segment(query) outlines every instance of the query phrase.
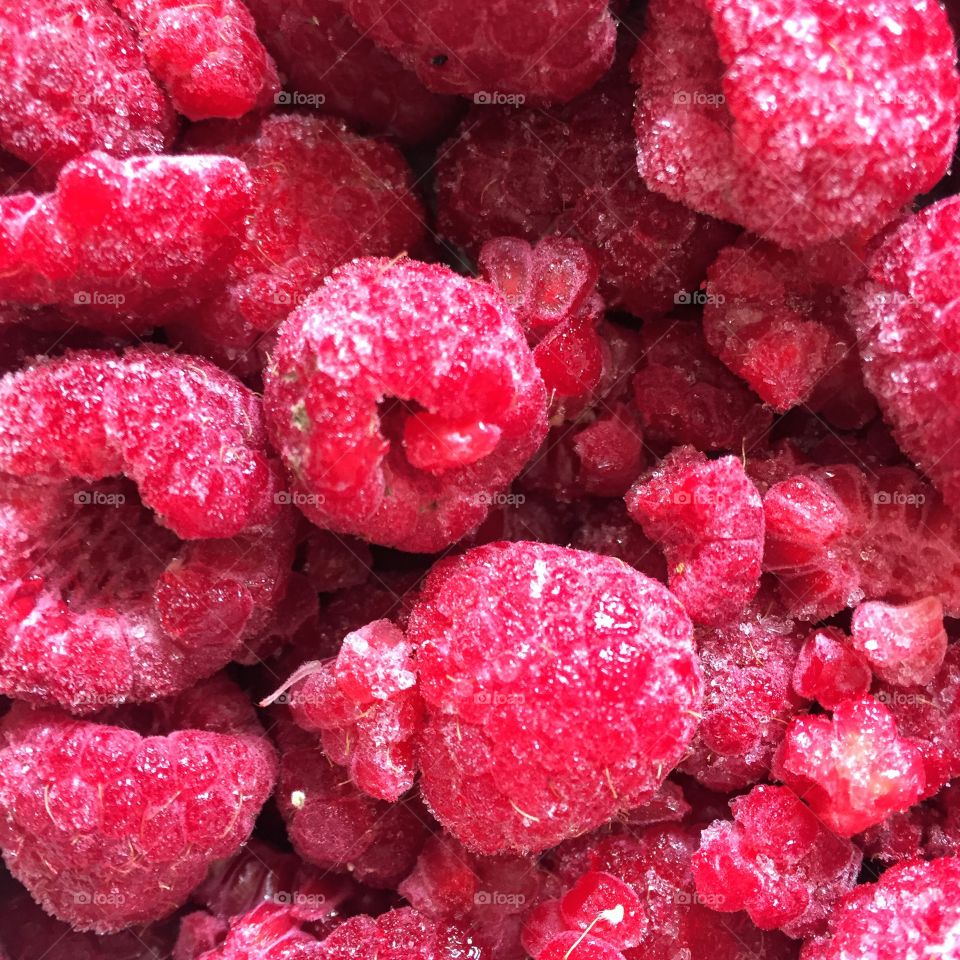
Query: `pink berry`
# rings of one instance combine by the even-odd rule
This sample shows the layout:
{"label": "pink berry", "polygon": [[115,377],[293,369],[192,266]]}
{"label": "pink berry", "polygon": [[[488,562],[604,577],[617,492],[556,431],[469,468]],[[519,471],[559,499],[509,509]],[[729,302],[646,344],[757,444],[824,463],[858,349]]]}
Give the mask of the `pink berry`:
{"label": "pink berry", "polygon": [[[53,709],[33,711],[18,705],[3,719],[0,758],[0,791],[4,813],[0,838],[7,866],[46,910],[78,929],[104,933],[163,917],[179,906],[202,879],[212,861],[233,854],[248,837],[256,815],[271,792],[276,771],[276,757],[242,692],[227,681],[215,681],[205,695],[202,687],[186,699],[183,714],[174,706],[156,732],[147,727],[147,736],[125,727],[75,720]],[[213,696],[223,704],[207,729],[187,726],[197,716],[189,701]]]}
{"label": "pink berry", "polygon": [[670,588],[684,605],[692,619],[699,624],[719,626],[737,617],[755,596],[759,587],[764,533],[763,507],[760,495],[737,458],[727,457],[713,461],[687,446],[671,453],[653,472],[639,480],[626,496],[628,512],[643,528],[646,535],[661,545],[665,553]]}
{"label": "pink berry", "polygon": [[698,893],[722,912],[745,910],[760,929],[782,929],[789,937],[804,938],[823,931],[835,901],[854,887],[861,864],[861,853],[854,844],[831,833],[790,789],[783,787],[761,785],[731,802],[734,821],[716,821],[703,831],[700,848],[692,859]]}
{"label": "pink berry", "polygon": [[837,627],[824,627],[815,630],[807,637],[800,651],[793,677],[793,687],[800,696],[818,702],[828,710],[832,710],[845,700],[860,698],[869,692],[873,676],[868,663],[852,644],[847,636]]}
{"label": "pink berry", "polygon": [[55,192],[41,195],[22,194],[0,199],[0,298],[13,303],[56,306],[81,324],[126,336],[132,327],[143,329],[179,310],[194,309],[199,299],[222,282],[222,275],[236,253],[251,200],[251,181],[245,165],[228,157],[142,157],[119,161],[102,153],[90,153],[67,164],[60,173]]}
{"label": "pink berry", "polygon": [[595,84],[613,59],[617,28],[606,0],[573,0],[559,7],[539,0],[531,3],[508,0],[498,3],[485,0],[466,11],[460,5],[411,0],[410,4],[399,8],[382,0],[345,0],[346,10],[364,33],[416,73],[427,88],[443,93],[474,94],[475,103],[490,104],[499,96],[515,96],[521,104],[526,97],[564,102]]}
{"label": "pink berry", "polygon": [[922,755],[915,743],[898,734],[896,721],[889,711],[874,698],[844,701],[834,710],[832,719],[825,716],[801,716],[792,720],[774,760],[773,774],[803,798],[827,827],[839,835],[848,837],[880,822],[890,813],[905,809],[914,803],[924,791],[925,777]]}
{"label": "pink berry", "polygon": [[0,142],[4,149],[37,168],[48,183],[53,181],[63,165],[92,150],[102,150],[119,157],[163,152],[173,140],[176,123],[170,105],[152,77],[132,31],[107,0],[34,0],[5,8],[0,15],[0,46],[6,66],[3,96],[0,100]]}
{"label": "pink berry", "polygon": [[[839,238],[868,236],[895,217],[915,196],[930,189],[948,169],[956,141],[958,86],[953,37],[939,3],[891,0],[849,13],[824,0],[798,0],[787,9],[771,0],[759,4],[736,0],[656,0],[647,10],[647,27],[632,67],[639,86],[636,121],[640,172],[652,187],[693,208],[740,224],[788,248],[799,249]],[[798,31],[781,29],[784,22],[804,24]]]}
{"label": "pink berry", "polygon": [[364,707],[376,701],[385,701],[414,686],[417,681],[411,658],[412,651],[403,634],[388,620],[379,620],[345,636],[335,666],[336,682],[341,691],[359,706]]}
{"label": "pink berry", "polygon": [[954,278],[960,274],[954,240],[960,217],[960,200],[952,198],[938,202],[893,228],[872,252],[866,277],[851,296],[851,319],[858,335],[866,384],[875,396],[902,449],[935,484],[953,509],[960,507],[960,455],[952,444],[943,442],[960,427],[960,408],[957,401],[960,372],[953,349],[956,323],[953,307]]}
{"label": "pink berry", "polygon": [[[438,551],[477,527],[488,511],[490,495],[504,490],[536,448],[546,431],[544,388],[522,334],[502,298],[487,284],[460,278],[448,269],[416,262],[366,259],[340,269],[284,325],[266,379],[266,409],[275,442],[292,473],[306,513],[318,526],[414,552]],[[425,438],[436,444],[425,463]],[[370,356],[370,342],[380,344]]]}
{"label": "pink berry", "polygon": [[478,548],[434,568],[411,615],[407,638],[416,646],[420,686],[429,716],[420,740],[421,788],[428,805],[444,826],[470,849],[484,853],[539,851],[646,800],[680,758],[695,728],[693,715],[700,703],[701,681],[686,614],[665,588],[615,560],[547,545],[520,542]]}

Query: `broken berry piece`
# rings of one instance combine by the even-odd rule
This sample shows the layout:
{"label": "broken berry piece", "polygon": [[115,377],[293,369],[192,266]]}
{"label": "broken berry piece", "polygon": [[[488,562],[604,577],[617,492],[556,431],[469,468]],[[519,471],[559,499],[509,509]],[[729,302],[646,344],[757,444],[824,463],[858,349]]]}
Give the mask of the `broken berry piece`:
{"label": "broken berry piece", "polygon": [[858,699],[869,692],[873,676],[867,661],[851,644],[849,638],[837,627],[823,627],[812,632],[805,641],[800,651],[793,677],[793,687],[800,696],[816,701],[827,710],[833,710],[846,699]]}

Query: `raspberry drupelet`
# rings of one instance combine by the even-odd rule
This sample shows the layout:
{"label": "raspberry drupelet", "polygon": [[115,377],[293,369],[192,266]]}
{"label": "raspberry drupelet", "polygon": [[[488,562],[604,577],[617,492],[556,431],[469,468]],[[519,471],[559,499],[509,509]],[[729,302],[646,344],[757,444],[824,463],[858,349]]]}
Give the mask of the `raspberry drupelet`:
{"label": "raspberry drupelet", "polygon": [[527,98],[549,101],[566,101],[595,84],[613,60],[617,28],[607,0],[569,0],[561,6],[540,0],[482,0],[466,8],[461,3],[414,0],[400,7],[381,0],[345,0],[345,8],[364,34],[415,72],[428,88],[443,93],[474,95],[477,104],[495,103],[498,97],[514,96],[521,103]]}
{"label": "raspberry drupelet", "polygon": [[[892,220],[915,196],[932,188],[948,169],[955,145],[960,93],[953,36],[941,6],[934,0],[892,0],[848,10],[826,0],[796,0],[785,7],[779,0],[654,0],[647,9],[647,27],[632,66],[638,89],[636,121],[639,170],[649,186],[693,208],[739,224],[789,249],[801,249],[833,240],[866,238]],[[784,24],[803,24],[794,31]]]}
{"label": "raspberry drupelet", "polygon": [[522,542],[486,545],[435,565],[411,614],[407,635],[414,647],[427,722],[420,740],[421,791],[436,818],[468,848],[479,853],[538,852],[648,800],[682,755],[695,729],[702,685],[688,617],[667,589],[617,560],[548,545]]}
{"label": "raspberry drupelet", "polygon": [[98,151],[73,160],[62,169],[52,194],[17,194],[0,200],[0,296],[7,302],[33,306],[57,306],[69,320],[123,336],[152,327],[161,318],[195,306],[209,290],[221,286],[223,273],[239,250],[245,220],[252,203],[251,179],[245,165],[226,156],[140,157],[120,161]]}
{"label": "raspberry drupelet", "polygon": [[183,695],[182,701],[166,704],[154,714],[119,714],[115,719],[127,725],[76,720],[56,710],[15,705],[0,725],[0,794],[3,811],[0,839],[6,865],[44,909],[78,929],[106,933],[163,917],[182,904],[213,861],[232,854],[249,837],[255,817],[272,790],[277,758],[242,690],[220,676]]}
{"label": "raspberry drupelet", "polygon": [[832,710],[845,700],[859,698],[869,692],[873,677],[869,663],[853,646],[848,638],[839,628],[827,626],[814,630],[805,640],[799,653],[793,677],[793,687],[800,696],[817,702],[827,710]]}
{"label": "raspberry drupelet", "polygon": [[487,514],[492,494],[505,490],[546,434],[546,394],[532,355],[506,303],[490,284],[461,278],[447,268],[407,260],[391,261],[370,258],[355,262],[335,272],[282,327],[275,354],[265,376],[265,407],[271,431],[308,517],[320,527],[413,552],[437,552],[476,528]]}
{"label": "raspberry drupelet", "polygon": [[649,474],[642,477],[626,495],[628,512],[643,528],[645,535],[662,546],[666,559],[669,585],[695,623],[719,627],[735,619],[758,593],[765,531],[761,496],[735,456],[712,461],[691,447],[677,448]]}
{"label": "raspberry drupelet", "polygon": [[6,68],[0,102],[0,147],[34,167],[47,183],[52,183],[63,165],[90,151],[101,150],[118,157],[162,152],[171,145],[177,125],[172,108],[150,73],[132,31],[107,0],[34,0],[5,7],[0,13],[0,52]]}

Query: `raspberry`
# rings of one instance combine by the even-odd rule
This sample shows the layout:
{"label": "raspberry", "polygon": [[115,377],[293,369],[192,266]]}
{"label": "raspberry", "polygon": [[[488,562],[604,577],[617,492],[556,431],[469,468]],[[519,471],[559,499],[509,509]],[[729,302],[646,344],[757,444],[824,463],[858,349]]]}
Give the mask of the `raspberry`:
{"label": "raspberry", "polygon": [[361,541],[319,530],[311,526],[305,539],[305,552],[304,573],[315,592],[331,593],[360,585],[366,582],[374,565],[369,546]]}
{"label": "raspberry", "polygon": [[749,390],[709,353],[701,331],[694,323],[670,318],[645,323],[641,333],[641,360],[634,381],[635,401],[647,440],[668,450],[672,447],[687,444],[707,452],[749,449],[756,445],[770,428],[772,416]]}
{"label": "raspberry", "polygon": [[281,754],[281,765],[277,793],[277,802],[286,823],[290,841],[299,855],[307,862],[330,870],[347,871],[364,883],[391,889],[412,868],[425,837],[425,828],[411,806],[404,804],[388,804],[365,795],[352,785],[345,771],[329,760],[314,737],[285,720],[277,727],[277,738]]}
{"label": "raspberry", "polygon": [[832,710],[845,700],[861,697],[869,692],[873,676],[868,663],[852,645],[844,633],[837,627],[823,627],[812,632],[805,640],[797,661],[793,679],[793,687],[800,696],[817,701],[828,710]]}
{"label": "raspberry", "polygon": [[[839,428],[850,429],[861,427],[876,415],[874,402],[861,383],[857,353],[845,323],[846,311],[841,283],[854,279],[860,263],[840,244],[803,254],[792,253],[747,236],[731,247],[723,249],[708,272],[707,299],[703,317],[704,333],[709,346],[731,371],[744,379],[763,401],[781,413],[801,403],[822,414]],[[843,271],[847,260],[853,262],[848,272]]]}
{"label": "raspberry", "polygon": [[209,951],[192,956],[189,960],[318,960],[322,957],[320,945],[314,936],[301,928],[302,922],[289,907],[266,903],[258,906],[245,914],[231,919],[228,930],[222,942]]}
{"label": "raspberry", "polygon": [[630,121],[632,94],[626,82],[614,77],[564,108],[512,110],[474,106],[450,141],[441,148],[437,169],[438,221],[443,236],[474,253],[484,241],[500,237],[517,237],[532,242],[558,231],[595,249],[600,261],[602,295],[610,307],[621,307],[644,318],[670,312],[683,291],[697,289],[717,251],[736,237],[733,228],[697,214],[650,191],[632,173],[636,147]]}
{"label": "raspberry", "polygon": [[416,649],[421,691],[429,714],[420,745],[423,795],[438,820],[469,849],[485,853],[539,851],[644,802],[678,761],[694,731],[693,713],[700,703],[701,681],[686,614],[665,588],[615,560],[543,544],[501,543],[479,548],[435,566],[411,615],[407,636]]}
{"label": "raspberry", "polygon": [[902,606],[875,601],[861,604],[854,612],[851,625],[851,643],[870,663],[879,678],[896,686],[924,685],[933,679],[942,665],[947,648],[947,636],[943,624],[943,605],[937,597],[930,597]]}
{"label": "raspberry", "polygon": [[168,326],[169,333],[192,351],[212,356],[227,367],[245,373],[260,372],[264,356],[272,347],[277,326],[339,265],[361,255],[394,255],[417,245],[423,233],[421,204],[412,191],[410,170],[402,155],[392,145],[355,136],[340,120],[291,114],[271,116],[258,125],[248,122],[239,126],[214,123],[195,128],[187,145],[194,151],[232,155],[246,162],[253,178],[253,209],[246,223],[244,240],[235,259],[225,272],[228,287],[203,306]]}
{"label": "raspberry", "polygon": [[[939,3],[890,0],[848,15],[823,0],[798,0],[787,9],[772,0],[750,6],[742,0],[655,0],[647,10],[647,28],[632,67],[639,88],[636,120],[640,173],[653,188],[700,211],[738,223],[786,248],[799,249],[835,239],[867,237],[888,222],[917,195],[932,188],[948,168],[956,141],[958,86],[953,38]],[[781,29],[786,21],[804,25],[797,31]]]}
{"label": "raspberry", "polygon": [[23,194],[0,199],[0,298],[28,305],[55,305],[77,322],[124,336],[134,327],[147,330],[158,319],[194,306],[219,279],[235,254],[251,200],[250,178],[243,164],[226,157],[147,157],[121,161],[97,152],[69,162],[60,173],[55,192],[38,196]]}
{"label": "raspberry", "polygon": [[631,520],[622,500],[590,500],[580,504],[579,523],[569,541],[570,546],[576,549],[618,558],[653,579],[666,583],[666,569],[662,553],[644,534],[641,528]]}
{"label": "raspberry", "polygon": [[720,626],[737,617],[755,596],[759,587],[764,533],[763,507],[760,495],[737,458],[728,456],[712,462],[693,448],[675,449],[651,474],[641,478],[626,496],[628,512],[643,528],[645,535],[663,547],[671,589],[697,624]]}
{"label": "raspberry", "polygon": [[62,166],[86,152],[99,149],[121,158],[143,153],[160,153],[171,144],[175,130],[175,115],[149,72],[130,28],[105,0],[32,0],[0,11],[0,49],[8,69],[0,102],[0,146],[39,170],[46,182],[53,181]]}
{"label": "raspberry", "polygon": [[705,693],[700,728],[679,768],[711,789],[726,791],[741,789],[766,777],[775,750],[783,738],[787,723],[803,704],[790,687],[797,660],[801,635],[793,621],[770,611],[768,602],[762,598],[747,610],[739,621],[720,628],[699,628],[696,636],[705,682]]}
{"label": "raspberry", "polygon": [[409,6],[398,7],[381,0],[345,0],[346,11],[366,35],[412,70],[428,88],[442,93],[475,94],[475,103],[492,104],[499,96],[513,96],[521,104],[526,97],[564,102],[596,83],[613,59],[617,27],[605,0],[578,0],[557,6],[540,0],[532,4],[513,0],[478,3],[466,11],[460,4],[412,0]]}
{"label": "raspberry", "polygon": [[802,955],[803,960],[844,960],[848,957],[875,956],[884,960],[924,960],[928,957],[950,957],[956,955],[958,927],[960,920],[960,859],[947,857],[929,863],[909,862],[891,868],[874,884],[865,884],[850,893],[833,913],[830,938],[821,943],[811,942]]}
{"label": "raspberry", "polygon": [[960,198],[949,198],[931,206],[893,228],[871,254],[866,278],[851,296],[851,320],[858,334],[866,384],[875,396],[902,449],[927,474],[953,509],[960,508],[960,454],[943,439],[952,435],[960,425],[960,412],[956,402],[960,373],[954,352],[956,333],[952,287],[960,269],[954,239],[960,216]]}
{"label": "raspberry", "polygon": [[246,5],[256,20],[259,33],[286,78],[290,93],[277,96],[278,102],[296,104],[303,97],[322,97],[323,108],[342,116],[363,132],[392,135],[408,146],[437,138],[457,116],[457,98],[436,95],[426,90],[414,75],[357,30],[337,0],[297,0],[281,3],[276,0],[247,0]]}
{"label": "raspberry", "polygon": [[839,835],[848,837],[880,822],[890,813],[906,809],[920,797],[925,785],[923,759],[917,745],[898,734],[896,720],[878,700],[868,697],[843,702],[834,710],[832,719],[825,716],[801,716],[792,720],[774,759],[773,774],[802,797],[827,827]]}
{"label": "raspberry", "polygon": [[549,497],[532,492],[528,493],[501,495],[486,519],[472,536],[460,541],[464,548],[482,545],[502,540],[516,541],[523,540],[561,545],[569,544],[575,521],[572,508],[566,504],[558,503]]}
{"label": "raspberry", "polygon": [[[177,907],[203,878],[211,861],[233,854],[248,837],[255,817],[272,790],[276,759],[243,693],[226,680],[215,680],[190,692],[181,705],[173,704],[156,715],[157,726],[173,732],[142,734],[123,727],[75,720],[53,709],[34,711],[17,704],[2,721],[3,748],[0,752],[0,794],[4,813],[0,837],[7,866],[44,909],[78,929],[106,933],[164,916]],[[212,712],[196,708],[215,696],[218,708]],[[210,726],[191,729],[189,722],[203,717]]]}
{"label": "raspberry", "polygon": [[760,929],[781,929],[788,935],[799,939],[823,932],[835,901],[854,887],[861,864],[861,853],[854,844],[829,832],[789,788],[760,785],[730,803],[735,821],[716,821],[703,831],[700,849],[693,856],[693,870],[699,896],[707,898],[722,912],[745,910]]}
{"label": "raspberry", "polygon": [[367,258],[339,270],[284,325],[266,379],[266,409],[276,444],[292,473],[307,516],[321,527],[413,552],[438,551],[477,527],[488,511],[490,495],[504,489],[535,450],[546,430],[544,389],[531,354],[506,304],[489,285],[460,278],[448,269],[410,261],[392,262]]}

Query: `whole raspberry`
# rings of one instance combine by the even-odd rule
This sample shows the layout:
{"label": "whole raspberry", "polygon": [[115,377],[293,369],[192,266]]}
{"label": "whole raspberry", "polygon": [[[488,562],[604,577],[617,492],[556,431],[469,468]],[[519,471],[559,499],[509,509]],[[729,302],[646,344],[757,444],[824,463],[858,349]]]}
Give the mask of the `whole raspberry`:
{"label": "whole raspberry", "polygon": [[407,146],[433,140],[448,128],[458,114],[458,98],[434,94],[424,88],[417,77],[376,45],[354,25],[338,0],[247,0],[246,4],[255,19],[260,36],[282,71],[288,91],[277,96],[278,103],[322,103],[324,109],[342,116],[364,133],[391,135]]}
{"label": "whole raspberry", "polygon": [[512,97],[508,102],[523,103],[526,98],[565,101],[596,83],[613,59],[617,28],[606,0],[572,0],[559,6],[542,0],[483,0],[466,9],[460,4],[413,0],[402,7],[379,0],[345,0],[345,8],[361,30],[413,71],[428,88],[442,93],[473,94],[477,104],[496,104],[500,97]]}
{"label": "whole raspberry", "polygon": [[683,604],[695,623],[718,627],[736,618],[755,596],[759,588],[764,537],[763,504],[759,493],[736,457],[726,457],[713,461],[689,446],[676,449],[650,474],[641,478],[625,497],[630,516],[643,527],[645,535],[662,546],[666,557],[669,587]]}
{"label": "whole raspberry", "polygon": [[[163,917],[181,904],[204,876],[212,861],[234,853],[250,834],[255,817],[272,790],[276,769],[275,754],[243,692],[220,678],[186,695],[182,704],[170,704],[153,718],[143,717],[144,735],[127,727],[75,720],[57,711],[14,706],[0,724],[0,795],[3,812],[0,840],[6,865],[44,909],[78,929],[105,933]],[[203,709],[202,704],[215,698],[216,710]],[[204,727],[191,726],[197,719],[206,722]]]}
{"label": "whole raspberry", "polygon": [[689,445],[706,452],[751,450],[764,439],[772,423],[772,417],[750,390],[710,354],[699,325],[687,320],[668,318],[645,323],[640,333],[640,357],[633,383],[635,401],[646,440],[665,453],[675,446]]}
{"label": "whole raspberry", "polygon": [[407,636],[416,649],[421,693],[429,713],[420,746],[423,797],[442,824],[467,847],[481,853],[539,851],[644,802],[676,764],[694,731],[702,684],[687,616],[665,588],[616,560],[547,545],[522,542],[481,547],[435,566],[411,614]]}
{"label": "whole raspberry", "polygon": [[257,37],[253,18],[240,0],[220,0],[198,4],[177,0],[116,0],[116,7],[135,27],[149,68],[166,89],[177,112],[194,121],[215,117],[237,118],[256,108],[272,106],[279,85],[276,67]]}
{"label": "whole raspberry", "polygon": [[610,307],[621,307],[644,318],[668,313],[686,292],[698,288],[718,250],[736,237],[734,228],[697,214],[648,190],[632,170],[635,163],[635,140],[630,124],[632,90],[618,75],[563,108],[510,110],[487,106],[474,106],[450,141],[441,148],[437,169],[438,222],[441,234],[474,254],[483,242],[498,237],[517,237],[532,242],[557,232],[595,249],[601,268],[600,292]]}
{"label": "whole raspberry", "polygon": [[863,857],[856,845],[831,833],[789,788],[761,785],[731,802],[734,821],[716,821],[703,831],[700,847],[692,861],[698,894],[723,913],[744,910],[761,929],[779,929],[798,940],[822,932],[835,902],[854,887]]}
{"label": "whole raspberry", "polygon": [[264,356],[272,349],[278,325],[317,288],[335,267],[361,255],[395,255],[417,246],[423,234],[421,203],[413,193],[409,166],[397,149],[384,142],[360,138],[337,119],[288,114],[271,116],[258,125],[213,124],[195,128],[188,142],[190,149],[234,156],[248,164],[253,181],[253,208],[244,228],[242,246],[226,271],[227,289],[167,327],[169,335],[193,350],[213,357],[227,367],[245,374],[261,371]]}
{"label": "whole raspberry", "polygon": [[828,710],[832,710],[845,700],[861,697],[869,692],[873,676],[868,662],[851,644],[849,638],[837,627],[824,627],[813,631],[806,639],[800,651],[793,677],[793,687],[801,697],[817,701]]}
{"label": "whole raspberry", "polygon": [[773,774],[800,795],[829,829],[841,836],[849,837],[881,821],[890,813],[906,809],[922,795],[925,784],[923,758],[917,745],[899,734],[896,721],[889,711],[873,697],[842,702],[834,711],[832,719],[825,716],[800,716],[792,720],[774,759]]}
{"label": "whole raspberry", "polygon": [[791,683],[799,652],[801,633],[793,621],[772,611],[768,600],[763,596],[737,620],[725,627],[697,629],[696,639],[704,675],[705,691],[700,726],[680,769],[711,789],[725,791],[741,789],[766,778],[774,752],[784,736],[789,719],[802,708],[803,702],[792,690]]}
{"label": "whole raspberry", "polygon": [[155,321],[196,305],[199,299],[222,282],[222,274],[236,254],[251,201],[251,180],[244,164],[230,158],[213,156],[136,158],[122,161],[95,152],[69,163],[60,173],[55,192],[38,196],[24,193],[0,200],[0,298],[13,303],[56,306],[78,323],[126,336],[132,328],[149,329]]}
{"label": "whole raspberry", "polygon": [[0,97],[0,146],[39,170],[47,182],[52,182],[63,165],[89,151],[102,150],[119,157],[163,151],[173,139],[176,120],[168,102],[151,76],[132,31],[107,0],[34,0],[5,7],[0,13],[0,54],[6,69]]}
{"label": "whole raspberry", "polygon": [[[651,187],[706,213],[739,223],[787,248],[800,249],[835,239],[867,237],[893,219],[904,205],[933,186],[947,170],[954,150],[960,97],[953,37],[940,4],[929,0],[888,0],[849,11],[825,0],[748,3],[744,0],[654,0],[647,10],[647,27],[633,65],[638,91],[636,123],[640,172]],[[803,24],[798,30],[784,29],[784,24]]]}
{"label": "whole raspberry", "polygon": [[960,924],[960,858],[946,857],[929,863],[913,861],[898,865],[885,872],[878,882],[860,886],[849,894],[831,914],[831,936],[823,942],[811,941],[801,955],[801,960],[846,960],[853,957],[876,957],[880,960],[926,960],[931,957],[951,958],[957,955]]}
{"label": "whole raspberry", "polygon": [[723,249],[708,272],[707,296],[703,317],[704,334],[711,349],[731,371],[744,379],[763,401],[780,413],[802,403],[842,429],[860,428],[875,415],[875,404],[861,381],[858,356],[846,323],[846,308],[841,284],[854,280],[860,267],[860,260],[840,244],[803,253],[788,252],[745,235],[736,245]]}
{"label": "whole raspberry", "polygon": [[938,202],[898,225],[879,244],[869,259],[867,277],[851,295],[851,319],[857,332],[866,384],[875,396],[902,449],[939,488],[950,507],[960,509],[960,454],[952,444],[943,442],[960,428],[960,369],[955,350],[958,320],[952,291],[960,271],[955,235],[960,219],[960,197]]}
{"label": "whole raspberry", "polygon": [[544,387],[523,336],[504,301],[489,285],[459,277],[446,268],[415,262],[365,259],[338,270],[283,326],[273,360],[265,375],[267,415],[275,441],[291,473],[305,514],[321,527],[413,552],[433,552],[450,545],[480,524],[489,509],[490,495],[504,490],[536,448],[546,431]]}

